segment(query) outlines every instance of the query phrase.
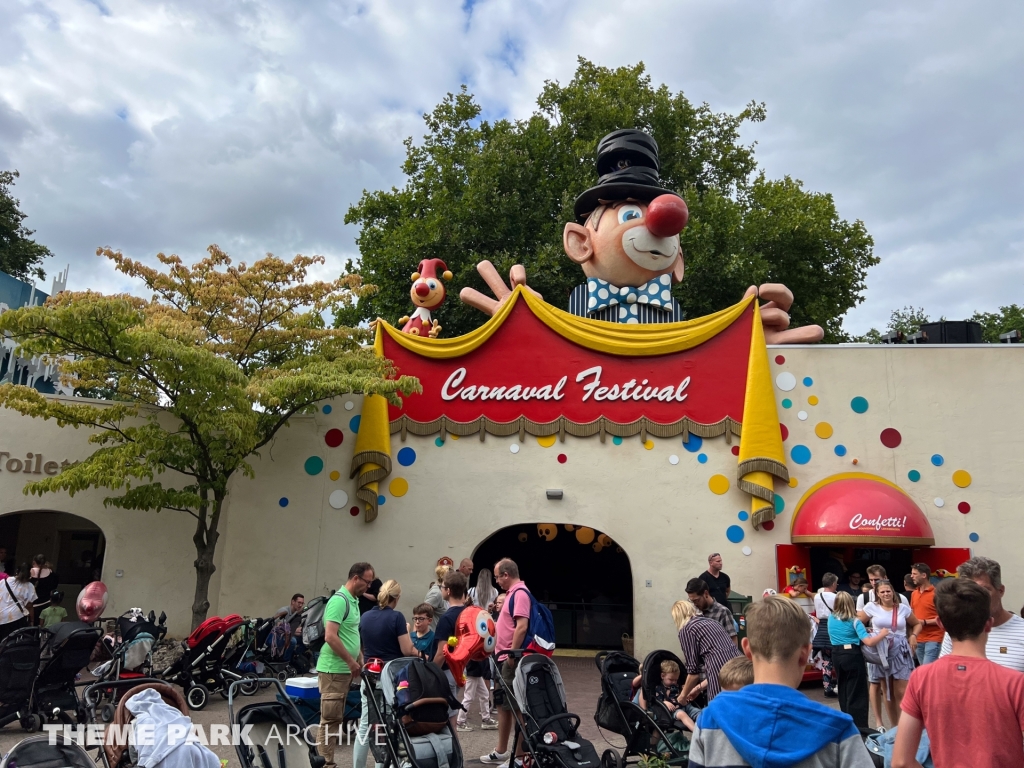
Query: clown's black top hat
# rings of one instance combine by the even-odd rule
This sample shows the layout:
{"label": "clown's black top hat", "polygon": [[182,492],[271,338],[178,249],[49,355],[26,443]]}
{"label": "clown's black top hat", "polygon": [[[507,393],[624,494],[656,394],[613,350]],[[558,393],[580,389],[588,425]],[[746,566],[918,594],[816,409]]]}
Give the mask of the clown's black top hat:
{"label": "clown's black top hat", "polygon": [[657,142],[650,135],[642,131],[631,129],[621,129],[607,135],[599,141],[597,151],[598,184],[582,193],[575,201],[574,213],[580,224],[602,201],[618,201],[630,198],[643,202],[648,202],[663,194],[678,194],[661,186],[659,174],[660,167]]}

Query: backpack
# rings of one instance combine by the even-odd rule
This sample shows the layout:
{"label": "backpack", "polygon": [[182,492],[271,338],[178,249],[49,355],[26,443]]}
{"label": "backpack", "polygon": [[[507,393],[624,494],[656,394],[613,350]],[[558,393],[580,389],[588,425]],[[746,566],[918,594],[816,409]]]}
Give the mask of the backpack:
{"label": "backpack", "polygon": [[281,619],[276,622],[271,631],[268,640],[271,658],[275,659],[279,659],[283,657],[290,644],[291,635],[290,632],[290,625],[288,621]]}
{"label": "backpack", "polygon": [[[395,678],[396,690],[396,707],[406,731],[411,736],[420,736],[432,733],[441,733],[445,731],[449,722],[448,710],[459,706],[452,696],[450,686],[444,672],[434,664],[416,660],[410,663],[398,672]],[[413,706],[418,702],[426,699],[434,702]]]}
{"label": "backpack", "polygon": [[[522,590],[530,596],[531,606],[524,648],[551,657],[555,648],[555,634],[552,614],[548,608],[537,600],[527,588],[523,586]],[[515,595],[519,590],[512,590],[506,600],[510,617],[514,617],[514,607]]]}
{"label": "backpack", "polygon": [[[324,645],[326,631],[324,617],[328,601],[336,594],[333,590],[329,597],[319,596],[312,599],[305,609],[305,622],[302,632],[303,644],[313,652],[319,651]],[[351,607],[350,601],[346,600],[342,622],[348,617]]]}
{"label": "backpack", "polygon": [[[598,727],[622,735],[629,735],[629,729],[623,719],[623,705],[631,701],[633,696],[632,681],[640,672],[640,664],[626,653],[614,652],[602,657],[599,667],[601,671],[601,692],[594,718]],[[626,707],[626,712],[632,712]]]}

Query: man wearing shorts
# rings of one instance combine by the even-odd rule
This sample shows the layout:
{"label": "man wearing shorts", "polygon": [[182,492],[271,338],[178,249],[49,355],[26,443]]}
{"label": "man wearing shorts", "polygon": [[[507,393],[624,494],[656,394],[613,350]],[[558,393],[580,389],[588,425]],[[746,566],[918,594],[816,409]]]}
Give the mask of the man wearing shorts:
{"label": "man wearing shorts", "polygon": [[[530,595],[524,582],[520,580],[518,566],[511,560],[506,558],[499,561],[494,568],[495,580],[500,588],[507,594],[496,624],[496,637],[495,656],[501,667],[501,678],[507,688],[512,690],[517,660],[507,655],[507,651],[522,648],[525,642],[531,608]],[[498,742],[496,750],[480,758],[481,762],[489,764],[500,764],[504,768],[508,768],[511,761],[508,746],[517,712],[514,698],[505,694],[498,712]],[[522,745],[520,744],[513,768],[521,768]]]}

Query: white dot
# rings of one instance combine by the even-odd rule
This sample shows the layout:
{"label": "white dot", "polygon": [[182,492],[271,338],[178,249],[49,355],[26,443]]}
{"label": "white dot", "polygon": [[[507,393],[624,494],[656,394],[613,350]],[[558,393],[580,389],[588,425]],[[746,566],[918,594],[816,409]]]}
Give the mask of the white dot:
{"label": "white dot", "polygon": [[329,504],[334,509],[341,509],[347,506],[348,500],[348,494],[343,490],[338,489],[332,492],[329,497]]}
{"label": "white dot", "polygon": [[608,290],[604,288],[600,288],[597,293],[598,297],[603,300],[608,298],[609,296]]}
{"label": "white dot", "polygon": [[626,324],[638,324],[638,319],[634,317],[631,317],[627,319]]}
{"label": "white dot", "polygon": [[597,301],[595,297],[591,296],[588,300],[588,307],[592,308],[596,306]]}
{"label": "white dot", "polygon": [[516,454],[520,451],[520,447],[517,443],[513,443],[510,447],[509,449],[512,454]]}
{"label": "white dot", "polygon": [[346,401],[344,404],[344,408],[349,411],[353,410],[356,404],[352,401]]}
{"label": "white dot", "polygon": [[589,279],[588,282],[588,287],[593,288],[597,286],[597,281],[594,279]]}
{"label": "white dot", "polygon": [[637,300],[637,298],[635,294],[632,293],[627,296],[626,302],[630,304],[634,304]]}
{"label": "white dot", "polygon": [[803,421],[807,420],[808,416],[807,412],[800,410],[797,415],[799,420]]}
{"label": "white dot", "polygon": [[638,312],[636,304],[629,306],[629,310],[630,314],[635,316]]}
{"label": "white dot", "polygon": [[663,274],[658,279],[663,285],[668,286],[670,285],[670,278],[671,278],[670,274]]}
{"label": "white dot", "polygon": [[618,295],[620,290],[619,287],[613,285],[609,285],[609,291],[614,295]]}
{"label": "white dot", "polygon": [[662,300],[667,302],[671,300],[671,295],[670,291],[666,290],[662,291],[661,296]]}
{"label": "white dot", "polygon": [[679,462],[679,458],[677,455],[673,454],[674,455],[670,455],[668,460],[671,465],[677,465]]}
{"label": "white dot", "polygon": [[743,555],[748,556],[752,555],[752,549],[748,546],[744,546],[741,551]]}
{"label": "white dot", "polygon": [[944,500],[938,497],[933,500],[935,501],[934,502],[935,506],[940,508],[944,506]]}
{"label": "white dot", "polygon": [[657,294],[659,290],[659,288],[657,284],[653,284],[648,287],[648,292],[652,294]]}
{"label": "white dot", "polygon": [[619,315],[620,319],[624,319],[628,316],[629,312],[628,308],[624,306],[619,306]]}
{"label": "white dot", "polygon": [[645,294],[639,297],[638,302],[644,304],[649,303],[650,299],[650,297]]}
{"label": "white dot", "polygon": [[788,392],[794,389],[797,383],[794,374],[787,372],[781,372],[776,378],[776,385],[779,390]]}

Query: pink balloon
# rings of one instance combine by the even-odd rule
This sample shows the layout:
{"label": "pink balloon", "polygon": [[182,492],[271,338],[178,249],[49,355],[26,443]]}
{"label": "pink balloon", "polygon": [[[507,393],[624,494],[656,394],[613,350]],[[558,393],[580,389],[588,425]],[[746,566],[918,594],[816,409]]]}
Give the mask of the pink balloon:
{"label": "pink balloon", "polygon": [[95,581],[85,586],[78,596],[76,603],[76,611],[80,620],[90,624],[100,618],[107,605],[108,597],[107,587],[100,581]]}

